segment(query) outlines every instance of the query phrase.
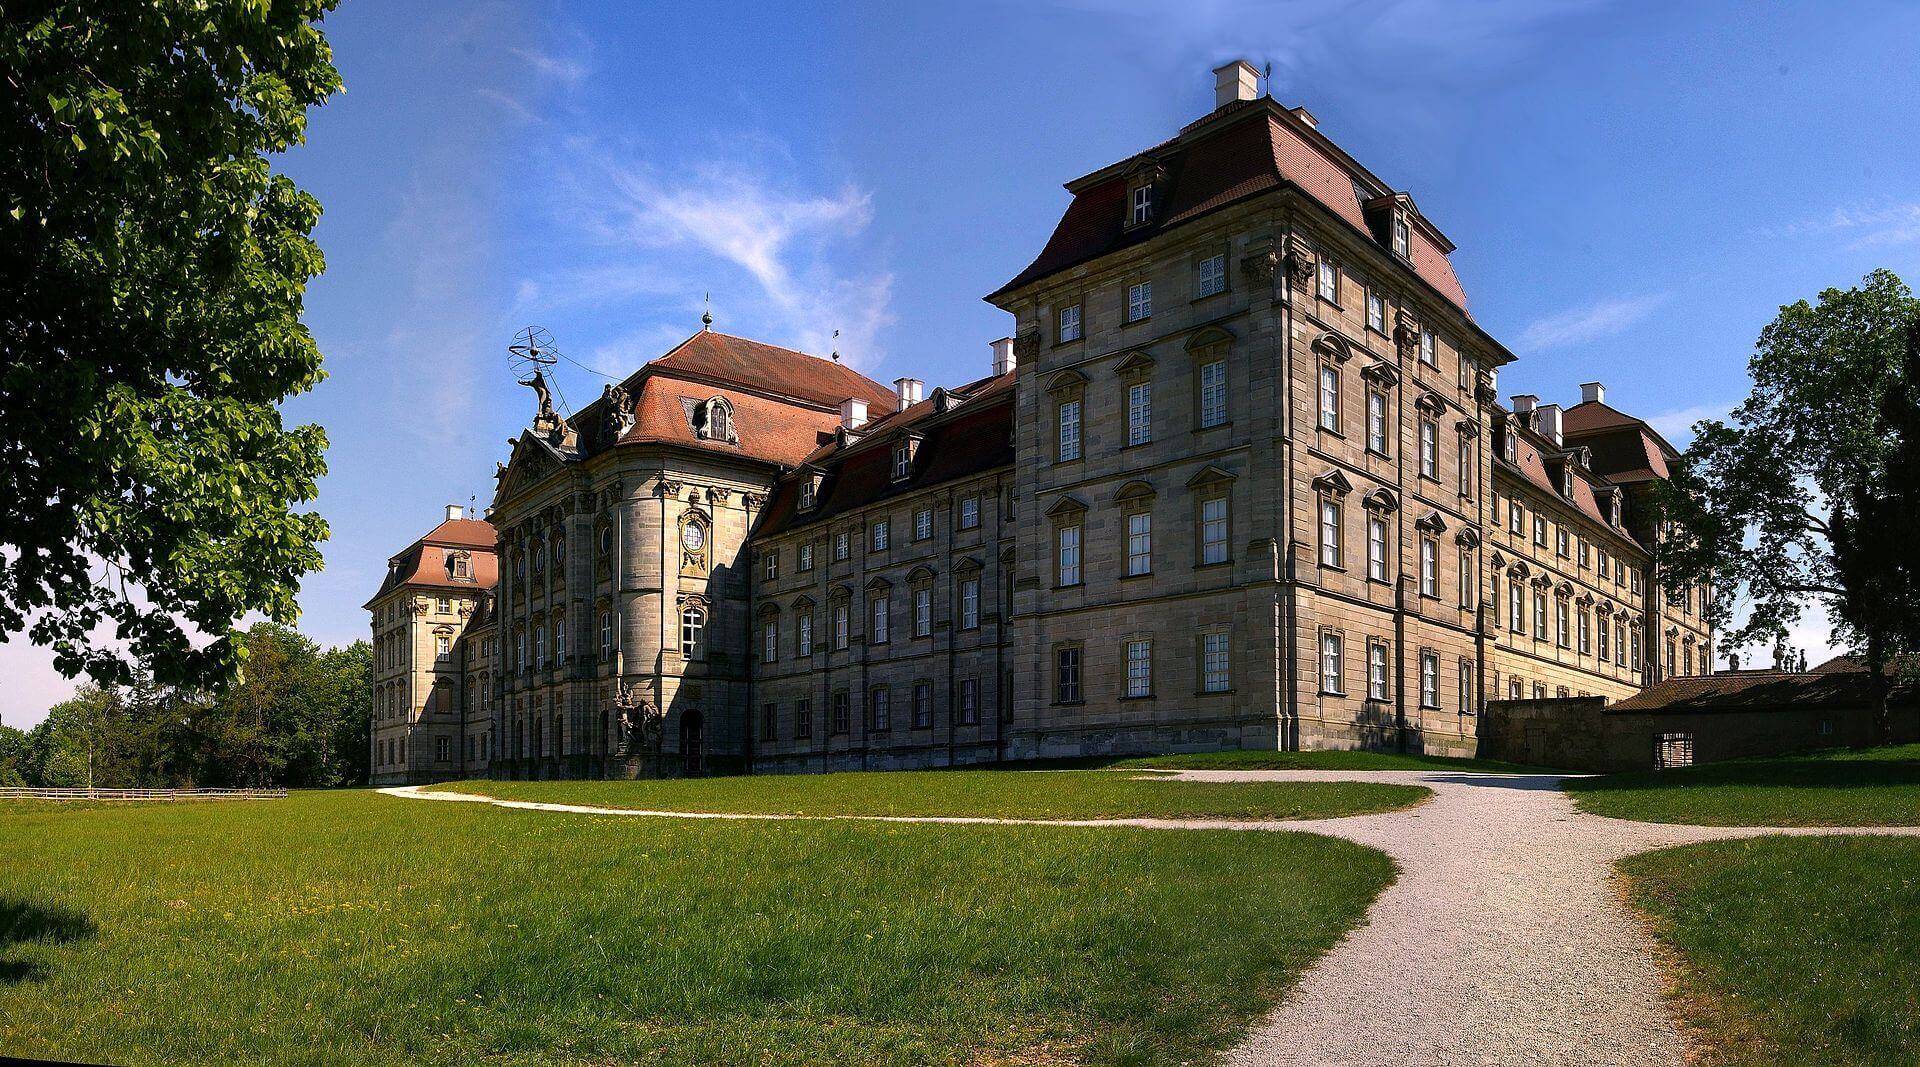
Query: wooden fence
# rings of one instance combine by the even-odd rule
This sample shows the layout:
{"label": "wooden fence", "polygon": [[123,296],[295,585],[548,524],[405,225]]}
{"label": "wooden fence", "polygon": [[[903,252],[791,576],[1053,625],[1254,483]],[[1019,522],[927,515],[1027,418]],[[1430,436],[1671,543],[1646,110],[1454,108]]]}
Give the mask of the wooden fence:
{"label": "wooden fence", "polygon": [[289,794],[285,788],[264,789],[244,788],[131,788],[123,789],[72,787],[0,787],[0,800],[167,801],[194,800],[247,800],[284,799]]}

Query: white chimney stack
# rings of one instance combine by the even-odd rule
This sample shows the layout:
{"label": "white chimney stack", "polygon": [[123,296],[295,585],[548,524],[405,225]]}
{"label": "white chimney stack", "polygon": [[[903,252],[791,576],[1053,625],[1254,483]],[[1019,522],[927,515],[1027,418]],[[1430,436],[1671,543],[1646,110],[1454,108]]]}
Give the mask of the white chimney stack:
{"label": "white chimney stack", "polygon": [[448,504],[445,508],[445,517],[447,521],[452,521],[464,518],[464,510],[463,506],[456,504]]}
{"label": "white chimney stack", "polygon": [[1258,94],[1259,71],[1244,60],[1237,60],[1214,69],[1216,77],[1216,110],[1235,102],[1255,99]]}
{"label": "white chimney stack", "polygon": [[1512,407],[1515,414],[1525,416],[1533,412],[1538,402],[1538,397],[1530,394],[1520,394],[1512,397]]}
{"label": "white chimney stack", "polygon": [[923,384],[922,380],[904,377],[895,380],[897,399],[897,410],[904,410],[913,404],[921,401]]}
{"label": "white chimney stack", "polygon": [[842,427],[849,430],[861,429],[868,421],[867,411],[868,407],[866,400],[855,397],[850,397],[842,401],[840,409]]}
{"label": "white chimney stack", "polygon": [[1535,417],[1535,430],[1553,443],[1555,447],[1561,447],[1563,443],[1561,416],[1563,411],[1557,403],[1537,406]]}
{"label": "white chimney stack", "polygon": [[1582,403],[1604,403],[1605,387],[1599,381],[1581,384]]}
{"label": "white chimney stack", "polygon": [[990,342],[993,355],[992,367],[994,376],[1001,376],[1016,369],[1017,361],[1014,352],[1014,340],[1009,336]]}

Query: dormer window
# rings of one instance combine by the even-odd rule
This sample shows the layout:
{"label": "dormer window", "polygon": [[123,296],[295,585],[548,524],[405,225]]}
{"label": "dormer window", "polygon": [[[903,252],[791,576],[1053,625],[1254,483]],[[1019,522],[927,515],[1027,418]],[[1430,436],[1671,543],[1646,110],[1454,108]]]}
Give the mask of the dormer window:
{"label": "dormer window", "polygon": [[816,505],[819,491],[825,476],[817,470],[808,469],[803,471],[800,483],[800,508],[804,510],[812,509]]}
{"label": "dormer window", "polygon": [[1151,221],[1153,212],[1153,188],[1151,184],[1143,184],[1132,189],[1131,202],[1130,225],[1140,225]]}
{"label": "dormer window", "polygon": [[1517,436],[1512,427],[1507,427],[1502,436],[1502,452],[1504,460],[1511,464],[1517,464]]}
{"label": "dormer window", "polygon": [[465,552],[455,552],[448,555],[448,569],[450,577],[457,580],[472,580],[472,567],[470,554]]}
{"label": "dormer window", "polygon": [[1564,496],[1570,499],[1574,496],[1574,475],[1570,465],[1563,468],[1562,477],[1562,492]]}
{"label": "dormer window", "polygon": [[800,506],[804,509],[811,509],[815,504],[815,491],[812,479],[802,481],[800,488]]}
{"label": "dormer window", "polygon": [[893,465],[893,479],[898,480],[904,480],[911,473],[912,453],[907,443],[902,443],[894,448]]}
{"label": "dormer window", "polygon": [[1609,518],[1610,524],[1617,528],[1621,525],[1622,520],[1621,513],[1621,495],[1616,489],[1610,498],[1610,514]]}
{"label": "dormer window", "polygon": [[731,403],[723,397],[715,397],[698,406],[694,428],[699,439],[737,443],[737,437],[734,430]]}
{"label": "dormer window", "polygon": [[1410,258],[1410,247],[1408,223],[1405,214],[1397,211],[1392,218],[1391,231],[1392,250],[1404,258]]}

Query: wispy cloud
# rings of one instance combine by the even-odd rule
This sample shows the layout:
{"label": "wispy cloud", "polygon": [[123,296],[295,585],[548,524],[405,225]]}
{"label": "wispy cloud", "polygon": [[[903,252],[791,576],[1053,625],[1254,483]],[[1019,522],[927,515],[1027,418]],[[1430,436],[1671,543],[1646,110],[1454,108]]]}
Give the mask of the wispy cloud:
{"label": "wispy cloud", "polygon": [[1822,215],[1762,231],[1762,236],[1778,238],[1817,236],[1843,236],[1848,238],[1847,248],[1856,249],[1920,242],[1920,202],[1877,202],[1851,206],[1836,207]]}
{"label": "wispy cloud", "polygon": [[1666,293],[1639,296],[1608,298],[1589,305],[1570,309],[1535,320],[1521,332],[1517,344],[1522,351],[1534,351],[1583,344],[1622,333],[1647,317],[1667,299]]}
{"label": "wispy cloud", "polygon": [[1691,443],[1694,425],[1705,419],[1725,420],[1736,404],[1732,402],[1698,404],[1659,413],[1647,418],[1646,422],[1677,448],[1684,449]]}
{"label": "wispy cloud", "polygon": [[534,49],[512,48],[511,53],[521,59],[534,74],[553,80],[567,87],[577,86],[593,72],[590,63],[582,56],[565,56]]}

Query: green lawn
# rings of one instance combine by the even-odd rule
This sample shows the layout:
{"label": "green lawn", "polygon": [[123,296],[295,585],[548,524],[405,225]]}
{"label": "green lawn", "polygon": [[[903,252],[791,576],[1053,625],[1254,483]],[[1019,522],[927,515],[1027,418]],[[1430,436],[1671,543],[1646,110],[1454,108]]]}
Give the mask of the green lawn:
{"label": "green lawn", "polygon": [[1266,770],[1429,770],[1526,774],[1555,772],[1548,769],[1494,760],[1355,750],[1271,751],[1232,750],[1227,751],[1135,757],[1115,761],[1111,766],[1120,767],[1175,769]]}
{"label": "green lawn", "polygon": [[1630,857],[1620,864],[1634,902],[1653,917],[1657,933],[1679,956],[1676,1008],[1709,1046],[1708,1064],[1883,1065],[1920,1063],[1920,841],[1902,839],[1775,837],[1683,847]]}
{"label": "green lawn", "polygon": [[1730,761],[1674,770],[1567,779],[1563,785],[1580,808],[1594,814],[1642,821],[1717,825],[1801,826],[1810,825],[1920,825],[1920,744],[1859,750],[1829,750],[1796,756]]}
{"label": "green lawn", "polygon": [[726,777],[684,780],[610,781],[469,781],[442,788],[509,799],[653,810],[818,815],[973,816],[1049,819],[1195,817],[1231,819],[1318,818],[1390,810],[1414,804],[1431,795],[1422,787],[1369,783],[1214,783],[1170,781],[1153,776],[1110,771],[1015,771],[969,770]]}
{"label": "green lawn", "polygon": [[297,794],[287,801],[78,809],[20,804],[0,812],[0,1048],[9,1054],[118,1063],[989,1063],[1184,1063],[1229,1045],[1322,952],[1358,921],[1394,872],[1383,854],[1341,841],[1295,833],[805,822],[736,824],[549,814],[405,800],[358,791]]}

